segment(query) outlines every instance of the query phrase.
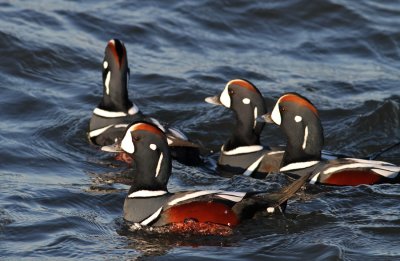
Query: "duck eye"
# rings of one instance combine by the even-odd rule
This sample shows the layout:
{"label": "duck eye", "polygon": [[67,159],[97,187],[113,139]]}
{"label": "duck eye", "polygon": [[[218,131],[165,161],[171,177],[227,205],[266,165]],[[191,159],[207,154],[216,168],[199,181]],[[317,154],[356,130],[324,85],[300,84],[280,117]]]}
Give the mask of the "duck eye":
{"label": "duck eye", "polygon": [[139,141],[140,139],[140,137],[136,135],[132,136],[132,139],[135,141]]}
{"label": "duck eye", "polygon": [[234,90],[230,89],[228,91],[231,96],[235,94]]}
{"label": "duck eye", "polygon": [[279,107],[281,112],[282,110],[282,112],[287,110],[285,106],[280,105]]}

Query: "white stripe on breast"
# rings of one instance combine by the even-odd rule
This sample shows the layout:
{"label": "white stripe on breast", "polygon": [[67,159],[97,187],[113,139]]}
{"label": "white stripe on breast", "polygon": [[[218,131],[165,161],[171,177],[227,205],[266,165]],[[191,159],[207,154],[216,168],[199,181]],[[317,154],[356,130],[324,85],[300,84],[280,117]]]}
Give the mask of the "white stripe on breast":
{"label": "white stripe on breast", "polygon": [[89,137],[93,137],[98,136],[103,133],[110,128],[114,126],[112,125],[108,125],[108,126],[98,129],[94,130],[89,132]]}
{"label": "white stripe on breast", "polygon": [[146,219],[144,220],[139,224],[144,225],[148,226],[147,225],[158,217],[162,210],[162,208],[161,206],[158,210]]}
{"label": "white stripe on breast", "polygon": [[315,184],[316,183],[318,178],[320,174],[320,172],[319,172],[313,176],[309,182],[311,184]]}
{"label": "white stripe on breast", "polygon": [[263,155],[259,158],[244,171],[243,174],[245,176],[250,176],[258,166],[264,157],[264,155]]}

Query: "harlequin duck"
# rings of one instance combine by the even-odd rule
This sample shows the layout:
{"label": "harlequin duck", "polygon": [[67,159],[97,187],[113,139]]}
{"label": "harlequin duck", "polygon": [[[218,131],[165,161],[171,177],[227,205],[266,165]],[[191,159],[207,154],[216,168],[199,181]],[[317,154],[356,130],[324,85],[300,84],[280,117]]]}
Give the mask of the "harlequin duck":
{"label": "harlequin duck", "polygon": [[124,219],[138,226],[164,227],[173,232],[187,232],[205,234],[219,234],[224,235],[237,225],[244,219],[253,217],[256,212],[261,211],[273,212],[283,206],[286,202],[306,181],[306,177],[297,180],[279,192],[273,194],[262,192],[239,192],[211,190],[170,193],[167,189],[167,185],[171,172],[171,163],[170,152],[165,134],[155,125],[143,122],[137,122],[128,127],[121,143],[121,148],[132,157],[134,164],[133,182],[125,199],[123,210]]}
{"label": "harlequin duck", "polygon": [[105,54],[103,62],[103,97],[97,108],[94,109],[92,117],[90,121],[88,135],[90,142],[96,145],[103,146],[118,143],[122,137],[128,124],[140,120],[148,121],[158,125],[167,135],[169,144],[172,149],[172,154],[174,158],[183,163],[191,165],[202,162],[199,156],[199,146],[189,141],[187,137],[179,130],[161,125],[156,119],[144,115],[139,109],[128,97],[128,93],[127,89],[130,71],[128,65],[127,53],[124,43],[117,39],[113,39],[108,42],[105,50]]}
{"label": "harlequin duck", "polygon": [[219,169],[223,171],[250,176],[264,177],[268,173],[278,172],[283,154],[283,150],[272,150],[267,146],[260,145],[260,136],[265,124],[256,120],[260,116],[267,112],[266,106],[261,92],[250,81],[243,79],[235,79],[228,82],[221,94],[213,97],[207,97],[205,101],[212,104],[225,106],[234,112],[236,120],[236,124],[231,136],[226,143],[222,146],[218,162]]}
{"label": "harlequin duck", "polygon": [[347,186],[354,186],[362,184],[400,183],[400,167],[387,162],[352,158],[345,158],[329,160],[321,160],[321,150],[324,142],[323,129],[316,107],[306,98],[296,93],[286,93],[278,99],[271,114],[261,116],[267,122],[272,122],[280,126],[287,138],[287,143],[280,170],[282,172],[302,176],[311,174],[310,179],[310,183],[317,183],[329,185]]}

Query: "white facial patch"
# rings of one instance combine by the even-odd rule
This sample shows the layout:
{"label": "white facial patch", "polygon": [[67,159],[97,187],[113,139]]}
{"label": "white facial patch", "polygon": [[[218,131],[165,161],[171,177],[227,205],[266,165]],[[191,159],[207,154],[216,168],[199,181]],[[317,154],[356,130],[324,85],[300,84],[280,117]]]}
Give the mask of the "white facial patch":
{"label": "white facial patch", "polygon": [[105,61],[103,63],[103,68],[106,69],[108,68],[108,63],[109,62]]}
{"label": "white facial patch", "polygon": [[250,104],[250,99],[249,98],[245,98],[242,100],[243,104]]}
{"label": "white facial patch", "polygon": [[297,117],[296,115],[294,119],[295,121],[296,122],[301,122],[302,121],[302,117],[297,115]]}
{"label": "white facial patch", "polygon": [[125,135],[122,141],[121,142],[121,149],[128,153],[133,154],[135,150],[134,145],[132,141],[132,138],[130,130],[128,130]]}
{"label": "white facial patch", "polygon": [[105,81],[106,93],[108,96],[109,94],[109,85],[111,78],[111,72],[110,70],[107,74]]}
{"label": "white facial patch", "polygon": [[271,118],[277,125],[281,125],[281,115],[279,109],[279,99],[275,106],[271,114]]}
{"label": "white facial patch", "polygon": [[304,134],[304,138],[302,146],[303,150],[307,149],[306,148],[306,145],[308,137],[308,126],[306,126],[305,129]]}
{"label": "white facial patch", "polygon": [[230,83],[228,83],[225,88],[223,92],[221,93],[220,97],[220,101],[225,107],[230,108],[231,104],[231,99],[228,92],[228,84]]}
{"label": "white facial patch", "polygon": [[153,151],[157,149],[157,146],[154,144],[150,144],[149,147],[152,151],[153,149]]}

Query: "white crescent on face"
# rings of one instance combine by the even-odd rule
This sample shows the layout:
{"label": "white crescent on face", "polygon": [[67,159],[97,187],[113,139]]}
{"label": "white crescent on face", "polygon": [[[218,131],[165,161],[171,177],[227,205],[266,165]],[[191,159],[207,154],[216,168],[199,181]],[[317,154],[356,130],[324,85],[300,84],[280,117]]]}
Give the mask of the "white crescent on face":
{"label": "white crescent on face", "polygon": [[133,154],[135,150],[134,143],[133,145],[132,139],[131,132],[132,131],[128,130],[125,135],[121,142],[121,149],[122,149],[126,152],[130,154]]}
{"label": "white crescent on face", "polygon": [[271,118],[277,125],[281,125],[281,115],[279,109],[279,99],[275,106],[271,114]]}
{"label": "white crescent on face", "polygon": [[225,107],[230,108],[231,104],[231,99],[229,95],[228,90],[229,82],[225,87],[225,88],[221,94],[220,97],[220,101]]}

